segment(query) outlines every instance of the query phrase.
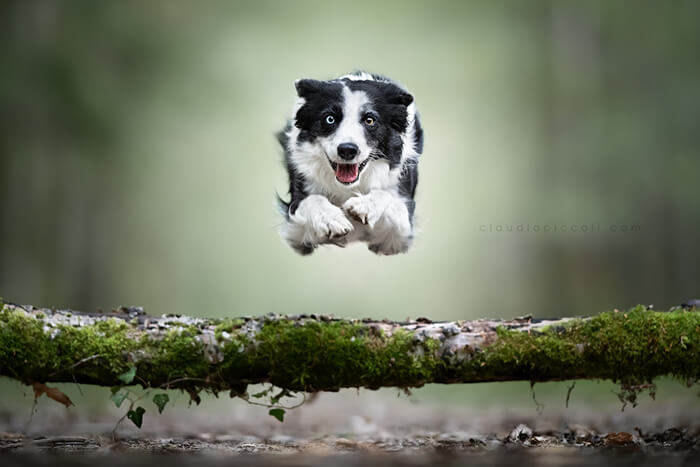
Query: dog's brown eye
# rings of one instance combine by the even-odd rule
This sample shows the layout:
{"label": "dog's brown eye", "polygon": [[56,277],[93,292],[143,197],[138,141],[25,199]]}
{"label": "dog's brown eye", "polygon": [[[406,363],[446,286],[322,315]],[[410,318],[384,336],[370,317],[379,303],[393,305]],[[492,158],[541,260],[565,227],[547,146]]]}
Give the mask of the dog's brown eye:
{"label": "dog's brown eye", "polygon": [[373,126],[375,124],[375,120],[374,118],[370,116],[366,116],[364,120],[365,125],[369,126]]}

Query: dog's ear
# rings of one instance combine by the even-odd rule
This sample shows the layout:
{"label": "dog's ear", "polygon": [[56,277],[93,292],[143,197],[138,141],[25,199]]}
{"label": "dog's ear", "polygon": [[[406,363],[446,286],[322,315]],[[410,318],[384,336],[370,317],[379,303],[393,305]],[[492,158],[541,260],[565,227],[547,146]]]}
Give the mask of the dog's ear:
{"label": "dog's ear", "polygon": [[402,133],[406,131],[408,123],[407,119],[408,115],[408,111],[407,107],[413,103],[413,96],[402,88],[392,83],[388,83],[384,91],[386,101],[388,105],[384,111],[385,115],[393,128]]}
{"label": "dog's ear", "polygon": [[299,97],[305,97],[311,94],[318,92],[323,86],[323,82],[318,80],[312,79],[300,79],[295,81],[295,86],[297,93]]}
{"label": "dog's ear", "polygon": [[398,91],[389,96],[389,101],[391,104],[402,105],[407,107],[412,103],[414,99],[412,95],[405,91],[399,89]]}
{"label": "dog's ear", "polygon": [[383,92],[386,100],[389,104],[394,105],[401,105],[407,107],[414,101],[413,96],[403,88],[393,83],[384,83]]}

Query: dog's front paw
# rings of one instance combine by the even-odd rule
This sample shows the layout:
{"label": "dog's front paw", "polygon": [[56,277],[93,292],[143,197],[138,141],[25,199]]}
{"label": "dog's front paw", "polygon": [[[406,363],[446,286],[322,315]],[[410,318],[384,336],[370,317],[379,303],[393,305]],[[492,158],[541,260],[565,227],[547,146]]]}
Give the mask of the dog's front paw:
{"label": "dog's front paw", "polygon": [[290,244],[302,254],[310,254],[318,244],[333,243],[342,246],[342,239],[353,230],[353,225],[342,210],[328,201],[328,199],[320,195],[310,195],[302,201],[294,214],[290,216],[288,221],[283,230],[283,234]]}
{"label": "dog's front paw", "polygon": [[378,255],[382,255],[389,256],[407,252],[411,243],[411,238],[389,238],[379,244],[371,244],[367,246],[369,250]]}
{"label": "dog's front paw", "polygon": [[364,195],[358,195],[349,199],[344,203],[343,208],[349,216],[368,226],[367,239],[370,250],[381,255],[393,255],[406,252],[410,245],[413,237],[412,226],[406,204],[401,198],[387,191],[377,190]]}
{"label": "dog's front paw", "polygon": [[347,218],[342,210],[336,206],[329,204],[312,215],[309,220],[309,226],[314,236],[318,239],[318,243],[327,242],[333,242],[346,235],[353,230],[352,222]]}
{"label": "dog's front paw", "polygon": [[379,220],[384,212],[386,205],[384,202],[377,202],[376,197],[369,195],[357,195],[347,200],[343,205],[343,209],[349,216],[366,225],[373,229]]}

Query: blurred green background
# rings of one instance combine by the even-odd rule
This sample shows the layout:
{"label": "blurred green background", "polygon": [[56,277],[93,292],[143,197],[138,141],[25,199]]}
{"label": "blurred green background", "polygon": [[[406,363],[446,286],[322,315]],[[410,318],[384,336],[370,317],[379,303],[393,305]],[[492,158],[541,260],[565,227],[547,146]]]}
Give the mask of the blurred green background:
{"label": "blurred green background", "polygon": [[[0,3],[0,295],[17,302],[89,310],[139,304],[152,314],[177,313],[215,317],[284,312],[398,319],[423,316],[439,319],[590,314],[641,303],[667,307],[698,296],[700,204],[700,91],[700,3],[695,1],[352,1],[21,1]],[[286,176],[274,133],[286,123],[295,97],[293,81],[300,77],[331,78],[356,69],[382,73],[404,83],[415,96],[426,130],[425,152],[421,162],[417,210],[418,236],[409,255],[377,258],[362,245],[320,249],[311,257],[298,257],[280,240],[274,193],[286,194]]]}

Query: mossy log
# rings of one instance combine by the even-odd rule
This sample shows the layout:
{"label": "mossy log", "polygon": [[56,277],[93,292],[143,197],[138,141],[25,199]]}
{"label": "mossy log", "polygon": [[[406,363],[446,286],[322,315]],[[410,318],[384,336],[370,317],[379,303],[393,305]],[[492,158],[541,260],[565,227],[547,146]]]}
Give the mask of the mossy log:
{"label": "mossy log", "polygon": [[292,391],[334,391],[344,387],[417,387],[429,383],[465,383],[514,380],[538,381],[584,379],[610,379],[626,385],[643,385],[662,375],[671,375],[685,381],[694,381],[700,372],[700,312],[680,308],[665,312],[652,311],[641,305],[626,311],[605,312],[593,317],[538,320],[527,317],[505,320],[434,322],[422,318],[406,322],[336,319],[330,316],[301,315],[295,316],[270,315],[219,320],[170,315],[152,317],[133,307],[106,313],[87,313],[22,306],[3,302],[0,314],[0,374],[28,383],[75,382],[111,386],[123,384],[118,377],[135,366],[136,382],[146,387],[181,388],[195,395],[200,391],[231,391],[232,396],[244,394],[248,383],[268,383]]}

